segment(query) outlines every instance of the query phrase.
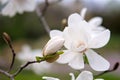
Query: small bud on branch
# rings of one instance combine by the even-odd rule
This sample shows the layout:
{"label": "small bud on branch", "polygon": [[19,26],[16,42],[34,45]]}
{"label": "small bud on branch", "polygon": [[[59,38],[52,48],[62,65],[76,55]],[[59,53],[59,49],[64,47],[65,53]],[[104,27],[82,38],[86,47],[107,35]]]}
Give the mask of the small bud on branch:
{"label": "small bud on branch", "polygon": [[11,39],[9,35],[5,32],[3,32],[3,38],[7,44],[11,43]]}

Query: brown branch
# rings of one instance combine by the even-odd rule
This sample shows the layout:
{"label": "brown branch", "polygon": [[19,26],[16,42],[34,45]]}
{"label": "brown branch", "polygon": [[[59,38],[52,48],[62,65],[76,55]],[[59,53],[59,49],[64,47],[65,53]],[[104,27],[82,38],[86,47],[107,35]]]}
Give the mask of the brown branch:
{"label": "brown branch", "polygon": [[45,31],[49,34],[50,30],[50,28],[46,20],[42,14],[39,8],[37,8],[36,11],[37,15],[39,18],[39,19],[44,27]]}
{"label": "brown branch", "polygon": [[39,16],[39,19],[44,27],[45,30],[48,34],[49,36],[50,28],[45,18],[44,19],[45,12],[46,14],[47,9],[49,6],[48,0],[45,0],[45,5],[43,9],[41,11],[38,6],[36,9],[36,11],[38,18]]}
{"label": "brown branch", "polygon": [[97,75],[94,76],[96,77],[101,76],[107,73],[112,72],[118,69],[119,65],[119,64],[120,63],[116,62],[113,68],[113,69],[105,71]]}
{"label": "brown branch", "polygon": [[39,61],[30,61],[25,64],[18,69],[12,76],[15,77],[25,68],[29,65],[35,63],[39,63],[45,60],[41,60]]}
{"label": "brown branch", "polygon": [[[42,26],[43,25],[45,30],[48,34],[49,36],[50,28],[44,16],[50,4],[49,4],[48,0],[45,0],[45,5],[43,9],[41,10],[39,9],[39,5],[36,9],[36,11],[38,18],[39,16],[39,20],[42,22]],[[59,0],[54,3],[54,4],[61,1],[63,0]]]}
{"label": "brown branch", "polygon": [[48,0],[45,0],[45,5],[43,9],[41,10],[42,16],[44,16],[49,6],[49,4]]}
{"label": "brown branch", "polygon": [[14,80],[14,77],[9,73],[8,72],[1,69],[0,68],[0,73],[3,74],[12,80]]}
{"label": "brown branch", "polygon": [[12,68],[15,60],[15,58],[16,54],[13,47],[11,43],[11,39],[9,35],[5,32],[3,34],[3,38],[6,42],[11,50],[12,54],[12,61],[9,69],[8,71],[9,73]]}

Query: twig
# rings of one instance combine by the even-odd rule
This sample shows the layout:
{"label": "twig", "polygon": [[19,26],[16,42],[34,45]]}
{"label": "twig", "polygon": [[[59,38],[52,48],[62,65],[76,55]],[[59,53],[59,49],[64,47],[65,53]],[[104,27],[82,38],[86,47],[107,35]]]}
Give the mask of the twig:
{"label": "twig", "polygon": [[39,63],[45,60],[41,60],[39,61],[30,61],[25,64],[18,69],[13,75],[13,77],[15,77],[25,68],[29,65],[35,63]]}
{"label": "twig", "polygon": [[43,23],[41,24],[45,27],[44,28],[49,35],[50,29],[50,28],[46,20],[42,14],[39,8],[37,8],[36,10],[37,16],[38,14],[39,20]]}
{"label": "twig", "polygon": [[9,35],[5,32],[3,33],[3,37],[6,42],[10,48],[12,53],[12,61],[9,69],[8,71],[9,73],[12,68],[15,60],[15,58],[16,54],[13,47],[11,43],[11,39]]}
{"label": "twig", "polygon": [[[43,9],[41,10],[39,9],[39,5],[36,9],[36,11],[38,18],[39,16],[39,20],[42,22],[42,26],[43,25],[45,30],[48,34],[49,36],[50,28],[44,16],[49,6],[49,4],[48,0],[45,0],[45,5]],[[63,0],[61,0],[56,1],[59,2]]]}
{"label": "twig", "polygon": [[42,16],[44,16],[49,6],[49,4],[48,0],[45,0],[45,5],[41,12],[42,14]]}
{"label": "twig", "polygon": [[49,36],[50,28],[45,18],[44,17],[46,11],[49,5],[48,0],[45,0],[45,5],[43,9],[41,10],[39,9],[39,5],[36,9],[36,13],[39,18],[39,19],[44,27],[45,30],[48,34]]}
{"label": "twig", "polygon": [[11,74],[6,71],[0,69],[0,73],[4,74],[6,76],[12,80],[14,80],[14,78]]}
{"label": "twig", "polygon": [[118,69],[119,65],[119,64],[120,63],[116,62],[113,68],[113,69],[105,71],[97,75],[95,75],[95,77],[102,76],[102,75],[107,73],[112,72]]}

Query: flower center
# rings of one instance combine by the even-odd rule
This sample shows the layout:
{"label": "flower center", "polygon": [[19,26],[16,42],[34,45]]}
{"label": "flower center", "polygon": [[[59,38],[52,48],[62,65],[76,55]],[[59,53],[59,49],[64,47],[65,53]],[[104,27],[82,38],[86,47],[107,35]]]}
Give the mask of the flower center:
{"label": "flower center", "polygon": [[84,53],[87,49],[87,47],[85,43],[81,41],[74,43],[74,45],[72,45],[72,49],[77,52]]}

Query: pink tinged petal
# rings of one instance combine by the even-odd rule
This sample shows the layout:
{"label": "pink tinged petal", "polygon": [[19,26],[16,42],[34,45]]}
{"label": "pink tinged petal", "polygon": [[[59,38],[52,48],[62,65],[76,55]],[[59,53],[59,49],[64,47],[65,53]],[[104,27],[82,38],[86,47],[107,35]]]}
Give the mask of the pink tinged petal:
{"label": "pink tinged petal", "polygon": [[84,20],[87,10],[87,8],[83,8],[80,13],[81,16]]}
{"label": "pink tinged petal", "polygon": [[95,17],[91,19],[90,19],[88,23],[93,25],[96,26],[100,26],[101,25],[103,21],[102,17]]}
{"label": "pink tinged petal", "polygon": [[97,35],[96,35],[89,41],[88,46],[90,48],[100,48],[106,45],[108,42],[110,38],[110,32],[107,28],[107,30],[101,32]]}
{"label": "pink tinged petal", "polygon": [[110,63],[105,59],[101,56],[92,50],[90,49],[88,49],[85,53],[88,59],[89,64],[92,68],[93,69],[97,71],[104,71],[109,69],[110,65]]}
{"label": "pink tinged petal", "polygon": [[49,80],[59,80],[61,79],[51,77],[43,76],[42,79]]}
{"label": "pink tinged petal", "polygon": [[75,77],[73,73],[69,73],[70,77],[71,75],[71,80],[75,80]]}
{"label": "pink tinged petal", "polygon": [[52,38],[56,36],[64,37],[63,36],[63,35],[62,31],[56,30],[51,30],[50,33],[50,38]]}
{"label": "pink tinged petal", "polygon": [[55,53],[57,51],[62,48],[64,43],[64,39],[60,37],[56,36],[58,37],[51,38],[45,46],[43,51],[43,55],[47,55]]}
{"label": "pink tinged petal", "polygon": [[75,24],[77,25],[79,23],[84,19],[77,13],[73,13],[75,14],[71,14],[68,18],[68,26],[71,26],[76,27]]}
{"label": "pink tinged petal", "polygon": [[76,80],[93,80],[93,74],[91,72],[87,71],[82,71],[78,76]]}
{"label": "pink tinged petal", "polygon": [[82,53],[76,53],[77,55],[70,61],[68,65],[74,69],[79,70],[84,68],[84,64],[83,55]]}
{"label": "pink tinged petal", "polygon": [[65,64],[71,61],[72,59],[73,61],[73,57],[74,58],[76,54],[75,53],[68,50],[65,50],[63,54],[61,54],[59,58],[58,57],[57,62],[61,64]]}

